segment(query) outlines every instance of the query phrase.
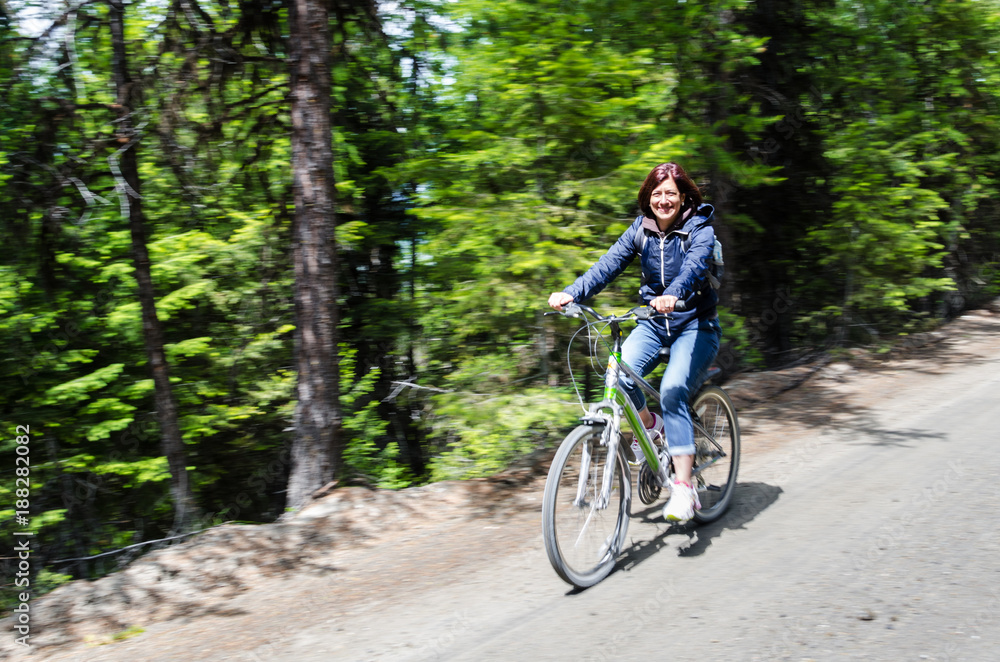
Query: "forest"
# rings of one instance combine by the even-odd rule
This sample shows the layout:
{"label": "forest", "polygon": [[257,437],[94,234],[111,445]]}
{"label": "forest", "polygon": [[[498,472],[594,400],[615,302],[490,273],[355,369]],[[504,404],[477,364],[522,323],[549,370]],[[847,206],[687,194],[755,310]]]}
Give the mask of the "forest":
{"label": "forest", "polygon": [[[861,345],[876,353],[1000,294],[1000,3],[995,0],[507,0],[0,0],[0,221],[7,248],[0,257],[0,542],[10,551],[20,528],[34,533],[32,592],[112,572],[161,540],[224,522],[272,522],[320,492],[351,484],[387,488],[492,475],[527,453],[556,444],[580,416],[571,376],[592,397],[602,378],[583,357],[566,362],[572,322],[544,315],[545,302],[601,256],[638,214],[636,194],[647,171],[664,160],[682,163],[716,211],[714,226],[725,248],[726,274],[720,294],[724,345],[717,362],[726,374],[780,368]],[[635,265],[591,303],[606,313],[634,306],[639,269]],[[12,588],[13,561],[4,553],[4,597]]]}

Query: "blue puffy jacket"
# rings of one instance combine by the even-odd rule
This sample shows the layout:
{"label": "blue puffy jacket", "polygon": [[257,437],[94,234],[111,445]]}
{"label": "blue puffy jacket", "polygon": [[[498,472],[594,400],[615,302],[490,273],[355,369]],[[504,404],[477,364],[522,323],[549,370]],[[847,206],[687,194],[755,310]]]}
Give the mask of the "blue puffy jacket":
{"label": "blue puffy jacket", "polygon": [[712,319],[717,316],[718,295],[707,280],[708,261],[714,247],[715,235],[711,222],[714,209],[710,204],[701,204],[697,210],[687,209],[681,227],[668,233],[660,233],[655,220],[641,216],[632,223],[605,255],[564,291],[574,297],[575,302],[582,302],[596,295],[625,270],[635,257],[636,233],[643,232],[647,239],[638,242],[642,247],[641,263],[644,281],[639,292],[641,301],[647,305],[654,298],[661,295],[673,295],[688,302],[688,310],[674,312],[671,317],[671,327],[679,330],[696,320]]}

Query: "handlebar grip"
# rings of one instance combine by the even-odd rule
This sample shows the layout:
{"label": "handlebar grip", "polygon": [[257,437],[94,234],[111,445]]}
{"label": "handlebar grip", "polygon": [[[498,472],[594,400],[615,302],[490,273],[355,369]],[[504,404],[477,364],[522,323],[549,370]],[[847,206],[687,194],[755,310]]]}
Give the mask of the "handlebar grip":
{"label": "handlebar grip", "polygon": [[[630,313],[635,314],[636,319],[647,320],[661,318],[665,316],[651,307],[644,305],[632,309]],[[678,299],[674,305],[674,312],[682,312],[688,309],[688,302],[684,300]]]}
{"label": "handlebar grip", "polygon": [[543,316],[558,315],[566,317],[581,317],[583,312],[583,308],[575,302],[571,302],[564,305],[561,311],[548,311],[543,313]]}

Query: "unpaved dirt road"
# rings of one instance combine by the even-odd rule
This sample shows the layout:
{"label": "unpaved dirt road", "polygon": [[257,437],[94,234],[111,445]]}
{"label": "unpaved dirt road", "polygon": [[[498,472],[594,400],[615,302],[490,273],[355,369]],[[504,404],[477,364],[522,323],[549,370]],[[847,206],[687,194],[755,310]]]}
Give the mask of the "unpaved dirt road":
{"label": "unpaved dirt road", "polygon": [[724,520],[708,526],[667,527],[659,516],[662,502],[632,518],[629,546],[610,577],[588,591],[572,591],[550,569],[540,540],[540,479],[520,490],[497,513],[419,528],[365,549],[343,549],[331,555],[327,572],[295,573],[258,583],[209,616],[142,625],[144,633],[107,645],[80,645],[36,650],[33,659],[114,661],[511,660],[902,660],[997,661],[1000,653],[1000,314],[975,312],[949,327],[947,339],[891,360],[830,364],[801,386],[763,404],[741,408],[744,454],[735,502]]}

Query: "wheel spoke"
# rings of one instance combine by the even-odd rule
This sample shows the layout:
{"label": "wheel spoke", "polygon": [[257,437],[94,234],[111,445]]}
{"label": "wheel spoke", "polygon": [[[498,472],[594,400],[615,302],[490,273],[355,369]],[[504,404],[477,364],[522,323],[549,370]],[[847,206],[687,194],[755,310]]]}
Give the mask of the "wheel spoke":
{"label": "wheel spoke", "polygon": [[698,393],[692,407],[695,414],[695,439],[696,449],[695,468],[693,472],[702,507],[695,516],[698,521],[709,522],[719,517],[727,508],[732,496],[738,469],[739,453],[739,436],[734,409],[723,391],[716,386],[708,386]]}
{"label": "wheel spoke", "polygon": [[624,539],[627,523],[627,492],[621,458],[613,456],[609,465],[607,448],[599,443],[604,425],[579,426],[563,443],[551,466],[543,500],[543,526],[546,549],[555,570],[566,581],[577,586],[589,586],[603,578],[613,567],[618,547]]}

